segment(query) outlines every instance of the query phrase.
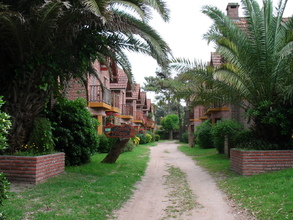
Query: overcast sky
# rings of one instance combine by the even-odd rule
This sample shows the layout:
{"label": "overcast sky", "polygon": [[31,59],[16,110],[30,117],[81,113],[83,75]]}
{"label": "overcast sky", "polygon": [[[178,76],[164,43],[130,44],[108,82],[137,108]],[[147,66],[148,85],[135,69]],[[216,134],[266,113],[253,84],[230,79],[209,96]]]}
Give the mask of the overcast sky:
{"label": "overcast sky", "polygon": [[[213,45],[207,45],[207,42],[201,38],[203,38],[203,34],[207,32],[212,23],[212,21],[205,15],[201,13],[201,10],[204,5],[211,5],[217,7],[226,13],[226,8],[229,2],[238,2],[240,6],[239,12],[242,16],[242,6],[240,0],[206,0],[202,1],[198,0],[165,0],[170,11],[171,20],[167,23],[163,22],[161,18],[154,14],[154,18],[150,23],[153,28],[158,31],[165,41],[168,43],[172,50],[174,57],[187,58],[193,60],[201,60],[206,62],[210,60],[210,55],[214,50]],[[129,58],[132,65],[135,81],[143,86],[145,76],[155,76],[155,72],[157,65],[155,61],[151,58],[140,54],[129,54]],[[286,10],[284,16],[292,16],[293,12],[293,0],[288,0]],[[273,0],[275,6],[280,1],[278,0]],[[262,0],[257,1],[262,2]]]}

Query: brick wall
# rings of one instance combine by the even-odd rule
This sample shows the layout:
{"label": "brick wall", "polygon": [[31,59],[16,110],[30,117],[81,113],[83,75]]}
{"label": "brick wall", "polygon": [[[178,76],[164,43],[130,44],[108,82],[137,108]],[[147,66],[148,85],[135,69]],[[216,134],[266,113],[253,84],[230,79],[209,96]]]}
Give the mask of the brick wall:
{"label": "brick wall", "polygon": [[0,155],[0,172],[5,173],[7,177],[10,182],[23,182],[36,184],[42,182],[51,177],[55,176],[64,172],[65,166],[65,153],[56,153],[54,154],[45,155],[39,156],[20,156]]}
{"label": "brick wall", "polygon": [[275,171],[279,170],[293,167],[293,150],[282,150],[260,151],[253,151],[243,150],[231,149],[230,156],[231,170],[242,175],[248,176],[266,172]]}

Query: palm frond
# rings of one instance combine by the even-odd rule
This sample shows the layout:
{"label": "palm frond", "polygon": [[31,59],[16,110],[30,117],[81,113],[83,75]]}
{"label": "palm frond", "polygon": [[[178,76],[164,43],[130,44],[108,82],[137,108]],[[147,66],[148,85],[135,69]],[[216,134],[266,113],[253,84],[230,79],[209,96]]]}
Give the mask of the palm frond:
{"label": "palm frond", "polygon": [[165,21],[169,21],[170,12],[168,8],[167,7],[165,2],[161,0],[144,0],[145,3],[150,6],[159,13],[159,14],[163,19]]}

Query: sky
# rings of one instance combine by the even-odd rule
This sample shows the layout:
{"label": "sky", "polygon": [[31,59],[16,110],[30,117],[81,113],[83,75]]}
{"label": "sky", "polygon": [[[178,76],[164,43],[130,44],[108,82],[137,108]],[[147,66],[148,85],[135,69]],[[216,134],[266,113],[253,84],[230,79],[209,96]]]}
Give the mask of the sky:
{"label": "sky", "polygon": [[[212,23],[209,17],[208,17],[201,12],[202,6],[207,5],[215,6],[226,13],[226,8],[229,2],[238,2],[240,6],[239,11],[240,16],[242,16],[242,6],[240,0],[179,0],[165,0],[167,6],[170,10],[170,21],[166,23],[156,14],[154,13],[153,18],[150,24],[155,30],[157,30],[162,37],[169,45],[172,51],[174,57],[186,58],[192,60],[201,60],[205,62],[209,62],[211,52],[215,51],[213,45],[208,45],[204,39],[203,41],[203,36],[208,30]],[[155,71],[158,66],[153,58],[140,54],[132,54],[128,53],[128,56],[131,63],[135,81],[143,86],[144,82],[145,82],[144,77],[151,76],[155,76]],[[288,0],[288,1],[284,17],[293,15],[293,0]],[[275,6],[279,1],[277,0],[273,0]],[[147,96],[154,101],[153,95]],[[262,0],[257,1],[262,5]]]}

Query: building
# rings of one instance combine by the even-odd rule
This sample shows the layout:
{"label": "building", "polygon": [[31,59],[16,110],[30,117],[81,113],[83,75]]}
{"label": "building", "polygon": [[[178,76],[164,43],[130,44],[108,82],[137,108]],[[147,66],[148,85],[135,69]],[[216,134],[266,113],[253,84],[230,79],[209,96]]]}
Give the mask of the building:
{"label": "building", "polygon": [[103,134],[103,127],[109,124],[121,125],[128,124],[135,127],[136,132],[139,132],[141,129],[146,130],[152,130],[156,127],[153,118],[155,111],[150,99],[147,99],[147,92],[142,92],[139,84],[134,84],[132,85],[124,71],[117,66],[116,62],[110,62],[110,72],[107,66],[97,61],[94,61],[93,66],[96,72],[97,76],[89,75],[85,83],[76,79],[72,79],[69,83],[68,87],[65,92],[65,96],[70,100],[74,100],[79,97],[86,99],[88,104],[88,108],[92,115],[97,118],[100,123],[98,130],[98,134]]}
{"label": "building", "polygon": [[[244,110],[239,107],[234,106],[230,105],[224,105],[224,106],[219,103],[214,103],[209,106],[196,106],[190,114],[190,123],[194,132],[197,126],[200,125],[204,120],[210,119],[213,124],[224,119],[234,119],[241,123],[247,127],[249,126],[246,121],[244,115]],[[239,3],[229,3],[226,8],[227,14],[238,26],[245,28],[246,21],[243,17],[239,17]],[[222,56],[212,51],[211,58],[209,64],[210,66],[217,67],[221,66],[223,62]]]}

